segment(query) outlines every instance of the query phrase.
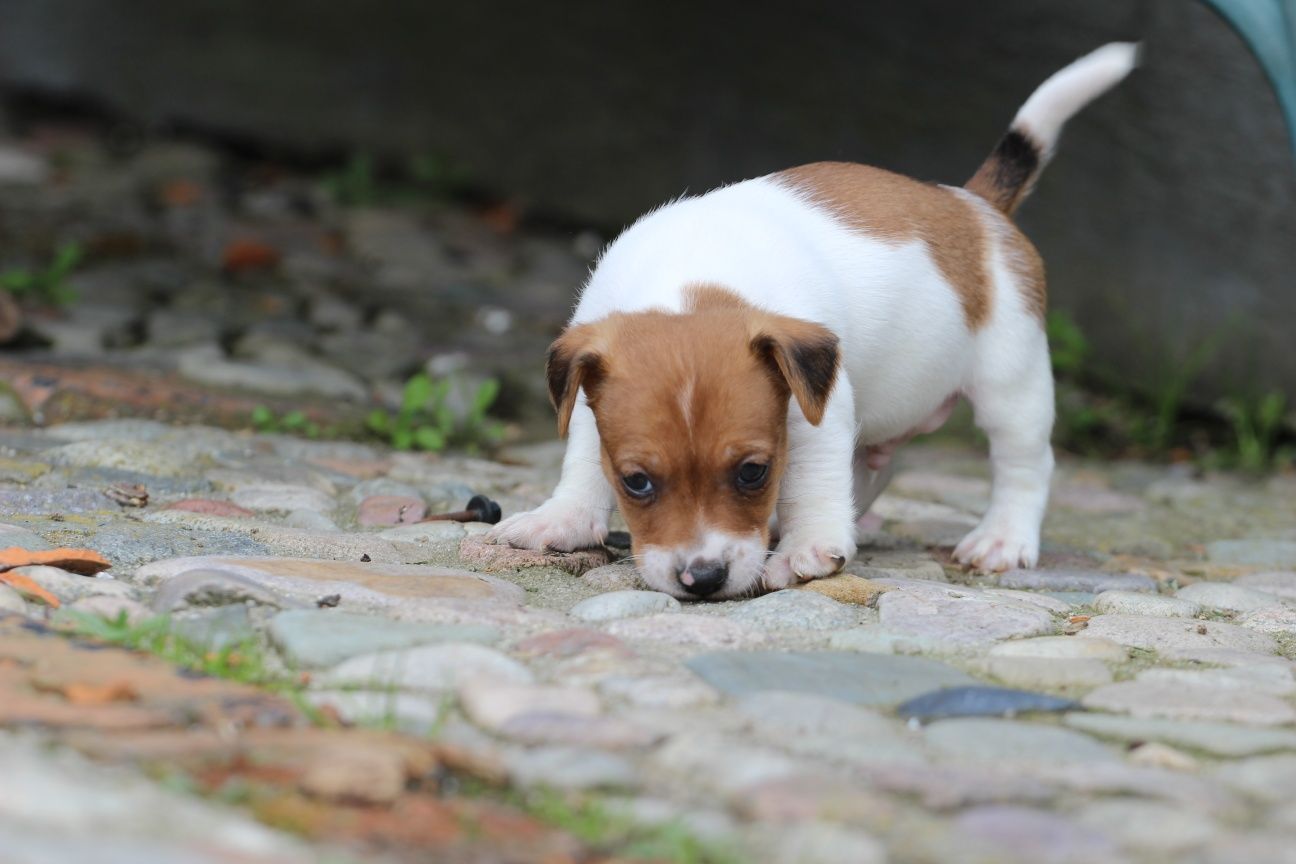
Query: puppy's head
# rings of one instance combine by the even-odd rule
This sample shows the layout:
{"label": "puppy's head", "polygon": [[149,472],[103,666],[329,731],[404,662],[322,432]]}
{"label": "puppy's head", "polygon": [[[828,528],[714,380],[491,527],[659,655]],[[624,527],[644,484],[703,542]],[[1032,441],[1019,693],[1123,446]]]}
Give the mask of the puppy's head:
{"label": "puppy's head", "polygon": [[820,423],[839,363],[836,337],[823,326],[762,311],[717,288],[695,289],[683,314],[648,312],[613,315],[599,322],[571,327],[551,346],[547,370],[551,397],[558,411],[560,434],[564,434],[580,390],[596,416],[602,447],[601,462],[631,532],[638,569],[650,587],[680,597],[731,597],[750,593],[759,585],[769,541],[769,526],[787,459],[787,414],[791,398],[811,424]]}

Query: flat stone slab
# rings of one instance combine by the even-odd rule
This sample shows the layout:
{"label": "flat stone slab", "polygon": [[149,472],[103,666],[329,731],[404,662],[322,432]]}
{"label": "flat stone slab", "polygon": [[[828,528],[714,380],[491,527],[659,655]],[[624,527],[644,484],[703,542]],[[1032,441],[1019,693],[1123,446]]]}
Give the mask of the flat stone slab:
{"label": "flat stone slab", "polygon": [[610,563],[610,557],[605,549],[580,550],[564,553],[517,549],[508,546],[489,543],[479,536],[468,536],[460,543],[459,556],[463,561],[482,567],[490,572],[502,572],[533,567],[545,567],[561,569],[577,577]]}
{"label": "flat stone slab", "polygon": [[534,677],[526,667],[499,651],[472,643],[445,643],[382,651],[355,656],[326,671],[314,674],[312,682],[323,688],[357,687],[362,688],[449,692],[472,683],[530,684]]}
{"label": "flat stone slab", "polygon": [[290,665],[301,668],[315,668],[333,666],[351,657],[384,650],[447,642],[471,642],[491,645],[501,638],[500,631],[491,627],[476,625],[447,625],[394,621],[386,617],[358,615],[332,610],[303,609],[282,612],[270,620],[267,631],[271,640]]}
{"label": "flat stone slab", "polygon": [[1064,716],[1065,725],[1099,736],[1127,742],[1158,741],[1177,747],[1195,750],[1223,757],[1238,757],[1285,751],[1296,751],[1296,730],[1274,729],[1226,723],[1145,718],[1090,712],[1075,712]]}
{"label": "flat stone slab", "polygon": [[300,558],[275,558],[210,556],[170,559],[147,565],[136,571],[135,582],[150,586],[162,584],[190,570],[218,571],[240,576],[273,593],[295,601],[313,604],[325,596],[338,595],[338,605],[345,611],[411,611],[411,607],[433,605],[450,600],[519,605],[525,600],[525,589],[499,578],[457,569],[419,565],[383,564],[375,562],[335,561]]}
{"label": "flat stone slab", "polygon": [[680,604],[678,600],[662,592],[631,590],[623,590],[598,595],[584,600],[576,604],[570,609],[568,614],[575,619],[586,622],[601,622],[679,610]]}
{"label": "flat stone slab", "polygon": [[889,707],[937,688],[973,685],[977,683],[964,673],[945,664],[918,657],[832,652],[786,652],[758,651],[710,653],[694,657],[685,664],[701,678],[721,691],[738,696],[764,691],[784,691],[814,694],[860,705]]}
{"label": "flat stone slab", "polygon": [[1055,726],[988,718],[961,718],[937,721],[926,728],[925,737],[928,745],[956,760],[986,762],[1087,763],[1112,762],[1117,758],[1112,750],[1087,735]]}
{"label": "flat stone slab", "polygon": [[1180,589],[1176,594],[1178,598],[1199,604],[1205,608],[1229,612],[1249,612],[1282,605],[1282,600],[1277,596],[1258,590],[1225,582],[1199,582]]}
{"label": "flat stone slab", "polygon": [[1239,577],[1234,581],[1235,585],[1250,588],[1288,599],[1296,599],[1296,572],[1276,571],[1250,574]]}
{"label": "flat stone slab", "polygon": [[970,590],[957,591],[895,590],[882,594],[877,603],[881,624],[890,633],[915,640],[920,648],[938,653],[962,653],[975,651],[1006,639],[1045,635],[1055,631],[1054,620],[1048,611],[1038,606]]}
{"label": "flat stone slab", "polygon": [[1166,597],[1150,593],[1119,590],[1109,590],[1099,594],[1094,601],[1094,606],[1100,613],[1107,614],[1140,615],[1165,618],[1176,617],[1195,617],[1202,609],[1198,603],[1179,597]]}
{"label": "flat stone slab", "polygon": [[1135,717],[1232,722],[1268,726],[1296,722],[1296,709],[1282,699],[1262,693],[1250,692],[1234,687],[1191,685],[1179,681],[1135,680],[1116,683],[1096,689],[1083,698],[1082,705],[1092,710],[1130,714]]}
{"label": "flat stone slab", "polygon": [[1014,570],[999,576],[999,586],[1006,588],[1046,591],[1095,592],[1115,590],[1155,592],[1157,583],[1147,575],[1089,570]]}
{"label": "flat stone slab", "polygon": [[1128,650],[1114,641],[1088,634],[1075,636],[1049,636],[1009,641],[995,646],[988,652],[992,656],[1061,659],[1093,659],[1110,662],[1121,662],[1128,659]]}
{"label": "flat stone slab", "polygon": [[1227,623],[1179,618],[1161,618],[1137,615],[1101,615],[1091,618],[1084,632],[1087,637],[1101,637],[1125,646],[1163,652],[1190,649],[1225,649],[1272,654],[1276,645],[1270,636]]}
{"label": "flat stone slab", "polygon": [[830,630],[850,627],[858,623],[858,617],[853,608],[819,593],[786,588],[740,604],[728,614],[731,619],[764,629]]}

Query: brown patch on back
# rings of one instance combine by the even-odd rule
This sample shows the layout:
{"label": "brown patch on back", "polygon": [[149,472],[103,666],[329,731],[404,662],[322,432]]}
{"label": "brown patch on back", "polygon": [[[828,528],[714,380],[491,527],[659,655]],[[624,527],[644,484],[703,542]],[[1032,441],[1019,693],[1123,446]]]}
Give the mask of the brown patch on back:
{"label": "brown patch on back", "polygon": [[1012,230],[1003,232],[1001,239],[1002,248],[1008,267],[1012,270],[1018,290],[1021,292],[1026,309],[1042,322],[1045,318],[1047,302],[1045,271],[1042,259],[1035,247],[1020,231],[1013,226]]}
{"label": "brown patch on back", "polygon": [[851,227],[886,242],[901,243],[918,239],[925,243],[943,276],[958,293],[968,327],[975,331],[988,320],[991,301],[989,276],[985,258],[986,232],[974,207],[949,190],[866,165],[837,162],[821,162],[793,168],[774,175],[790,185],[805,192]]}

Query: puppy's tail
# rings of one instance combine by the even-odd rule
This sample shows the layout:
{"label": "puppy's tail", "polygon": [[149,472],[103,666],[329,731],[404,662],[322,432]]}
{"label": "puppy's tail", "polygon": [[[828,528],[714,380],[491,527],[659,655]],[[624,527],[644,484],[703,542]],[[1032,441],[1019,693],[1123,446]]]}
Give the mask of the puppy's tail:
{"label": "puppy's tail", "polygon": [[1049,160],[1065,122],[1090,102],[1124,79],[1137,65],[1139,54],[1138,43],[1109,43],[1063,68],[1043,82],[1021,107],[1007,132],[965,187],[990,202],[1006,214],[1011,215],[1031,191],[1036,180]]}

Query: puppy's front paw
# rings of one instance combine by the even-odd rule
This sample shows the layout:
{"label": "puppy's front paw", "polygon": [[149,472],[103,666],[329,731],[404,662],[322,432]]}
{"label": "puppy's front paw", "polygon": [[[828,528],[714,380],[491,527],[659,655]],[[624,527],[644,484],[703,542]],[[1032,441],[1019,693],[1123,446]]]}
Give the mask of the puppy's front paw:
{"label": "puppy's front paw", "polygon": [[488,542],[507,545],[522,549],[565,552],[596,547],[602,544],[608,532],[608,512],[568,502],[552,499],[535,510],[514,515],[502,521],[486,535]]}
{"label": "puppy's front paw", "polygon": [[967,535],[957,546],[953,556],[956,561],[975,570],[995,572],[1013,569],[1034,567],[1038,560],[1039,550],[1039,537],[1037,529],[1024,525],[1014,525],[1011,520],[987,520]]}
{"label": "puppy's front paw", "polygon": [[848,529],[837,532],[825,532],[819,535],[804,533],[795,534],[784,537],[766,563],[763,581],[768,590],[778,590],[814,579],[832,575],[840,571],[855,554],[854,532]]}

